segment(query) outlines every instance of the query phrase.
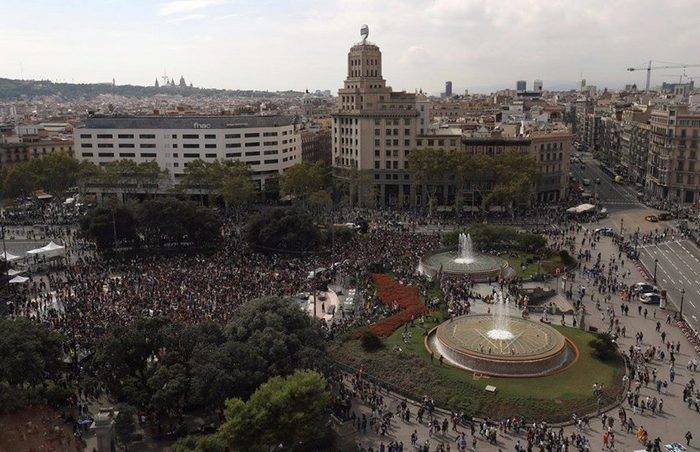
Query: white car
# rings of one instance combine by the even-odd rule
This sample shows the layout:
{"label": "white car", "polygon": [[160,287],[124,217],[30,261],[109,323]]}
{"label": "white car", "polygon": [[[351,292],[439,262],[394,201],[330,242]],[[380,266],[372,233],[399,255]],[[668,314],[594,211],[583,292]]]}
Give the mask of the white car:
{"label": "white car", "polygon": [[639,301],[645,304],[660,304],[661,297],[659,294],[655,293],[643,293],[643,294],[639,296]]}
{"label": "white car", "polygon": [[655,286],[649,283],[645,282],[639,282],[632,286],[632,292],[635,294],[658,293],[659,289]]}

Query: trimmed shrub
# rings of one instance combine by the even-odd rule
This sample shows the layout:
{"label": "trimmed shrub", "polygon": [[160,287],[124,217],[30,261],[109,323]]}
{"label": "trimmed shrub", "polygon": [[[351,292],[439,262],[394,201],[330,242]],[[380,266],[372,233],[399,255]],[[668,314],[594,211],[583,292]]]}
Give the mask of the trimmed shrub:
{"label": "trimmed shrub", "polygon": [[373,332],[370,330],[364,330],[360,337],[360,341],[362,346],[365,351],[369,352],[373,352],[379,349],[383,346],[381,339]]}

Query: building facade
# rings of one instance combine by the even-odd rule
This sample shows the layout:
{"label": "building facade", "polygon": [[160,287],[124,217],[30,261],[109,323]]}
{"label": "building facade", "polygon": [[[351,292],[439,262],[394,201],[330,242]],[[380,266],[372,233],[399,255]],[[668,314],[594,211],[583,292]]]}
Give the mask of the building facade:
{"label": "building facade", "polygon": [[347,76],[342,88],[338,92],[338,106],[333,114],[332,135],[334,176],[349,183],[360,171],[372,176],[374,182],[365,181],[357,192],[357,201],[362,204],[374,203],[375,198],[379,205],[395,205],[415,196],[405,164],[409,151],[415,147],[421,115],[416,107],[416,93],[395,92],[387,85],[382,75],[382,55],[379,47],[363,39],[363,41],[351,47],[347,60]]}
{"label": "building facade", "polygon": [[698,154],[700,150],[700,111],[692,111],[686,106],[668,106],[667,108],[652,111],[650,117],[650,134],[649,153],[646,186],[647,193],[657,199],[670,202],[687,205],[696,203],[700,201],[700,167],[697,163]]}
{"label": "building facade", "polygon": [[301,132],[301,144],[302,161],[304,162],[313,163],[320,162],[330,167],[332,159],[332,146],[331,131],[328,129],[321,129],[317,131],[307,131],[305,130]]}
{"label": "building facade", "polygon": [[0,143],[0,168],[11,167],[17,164],[30,161],[30,160],[44,156],[54,152],[65,152],[72,156],[73,154],[73,142],[62,140],[24,140],[20,142],[8,142]]}
{"label": "building facade", "polygon": [[132,116],[128,117],[89,117],[74,128],[75,158],[87,160],[99,165],[125,159],[141,163],[154,161],[176,181],[184,175],[188,164],[197,159],[205,161],[226,160],[238,160],[248,165],[254,180],[262,190],[266,180],[277,177],[287,168],[301,162],[301,136],[297,118],[292,116]]}

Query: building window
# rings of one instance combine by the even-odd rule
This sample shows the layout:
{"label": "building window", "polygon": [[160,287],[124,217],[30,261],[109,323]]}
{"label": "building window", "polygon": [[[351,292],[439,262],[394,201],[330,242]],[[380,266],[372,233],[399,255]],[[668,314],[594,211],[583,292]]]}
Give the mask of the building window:
{"label": "building window", "polygon": [[246,152],[245,155],[246,157],[251,156],[259,156],[260,154],[260,152],[258,151],[252,151],[250,152]]}
{"label": "building window", "polygon": [[84,148],[92,148],[92,144],[90,143],[81,143],[81,147]]}
{"label": "building window", "polygon": [[136,146],[132,143],[119,143],[118,146],[120,148],[133,148]]}
{"label": "building window", "polygon": [[226,143],[225,146],[227,148],[238,148],[242,145],[239,143]]}
{"label": "building window", "polygon": [[205,144],[205,148],[214,149],[216,148],[216,144]]}
{"label": "building window", "polygon": [[154,148],[156,147],[155,143],[141,143],[140,146],[140,148]]}
{"label": "building window", "polygon": [[142,158],[156,158],[156,154],[154,153],[141,153],[140,156]]}
{"label": "building window", "polygon": [[199,144],[189,143],[185,143],[184,145],[183,143],[183,148],[187,148],[190,149],[195,148],[199,148]]}
{"label": "building window", "polygon": [[140,134],[139,137],[141,139],[155,139],[155,135],[153,134]]}
{"label": "building window", "polygon": [[135,157],[135,153],[119,153],[119,157],[122,158],[133,158]]}
{"label": "building window", "polygon": [[271,159],[269,160],[264,160],[264,163],[267,164],[276,164],[278,163],[278,159]]}
{"label": "building window", "polygon": [[197,153],[184,153],[183,156],[185,158],[199,158],[199,154]]}
{"label": "building window", "polygon": [[113,148],[113,144],[111,143],[98,143],[98,148]]}
{"label": "building window", "polygon": [[234,158],[241,157],[241,153],[239,152],[235,153],[227,153],[226,156],[228,158]]}
{"label": "building window", "polygon": [[134,137],[134,135],[132,134],[118,134],[118,138],[121,139],[133,139]]}
{"label": "building window", "polygon": [[199,135],[197,134],[183,134],[182,137],[184,139],[199,139]]}
{"label": "building window", "polygon": [[261,135],[258,133],[246,133],[244,136],[247,138],[255,137],[259,137]]}
{"label": "building window", "polygon": [[225,137],[227,139],[239,138],[242,136],[239,134],[226,134]]}
{"label": "building window", "polygon": [[245,147],[256,147],[260,146],[260,142],[248,142],[250,143],[245,143]]}
{"label": "building window", "polygon": [[205,156],[207,158],[216,158],[216,154],[214,153],[206,153]]}
{"label": "building window", "polygon": [[84,152],[80,155],[82,155],[82,157],[93,157],[93,153],[91,152]]}
{"label": "building window", "polygon": [[114,157],[114,153],[98,153],[98,157]]}
{"label": "building window", "polygon": [[216,135],[214,134],[205,134],[204,137],[206,139],[216,139]]}
{"label": "building window", "polygon": [[113,135],[111,134],[97,134],[97,138],[100,139],[109,139],[113,138]]}
{"label": "building window", "polygon": [[92,138],[92,135],[90,134],[80,134],[80,138],[84,139],[88,139]]}
{"label": "building window", "polygon": [[263,135],[265,137],[273,137],[278,135],[278,133],[276,132],[264,132]]}

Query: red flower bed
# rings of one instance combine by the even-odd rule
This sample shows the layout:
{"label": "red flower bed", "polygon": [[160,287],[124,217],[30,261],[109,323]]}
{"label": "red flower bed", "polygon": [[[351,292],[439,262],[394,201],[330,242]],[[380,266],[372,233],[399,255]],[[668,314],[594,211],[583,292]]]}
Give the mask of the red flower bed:
{"label": "red flower bed", "polygon": [[369,327],[370,331],[379,336],[387,337],[400,327],[412,319],[428,312],[426,306],[421,303],[418,288],[414,286],[406,286],[399,283],[391,276],[384,274],[373,274],[372,276],[377,288],[379,300],[385,305],[391,307],[398,305],[404,309]]}

